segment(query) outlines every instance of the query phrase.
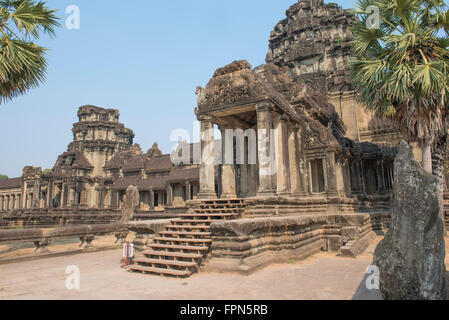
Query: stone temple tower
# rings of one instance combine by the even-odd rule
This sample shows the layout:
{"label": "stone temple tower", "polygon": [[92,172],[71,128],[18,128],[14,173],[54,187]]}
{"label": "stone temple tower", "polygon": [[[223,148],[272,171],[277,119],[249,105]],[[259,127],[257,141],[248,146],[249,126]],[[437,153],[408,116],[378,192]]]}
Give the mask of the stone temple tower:
{"label": "stone temple tower", "polygon": [[[334,3],[325,4],[323,0],[300,0],[286,10],[286,18],[278,22],[271,33],[269,41],[269,48],[266,59],[266,63],[273,63],[280,67],[287,67],[293,81],[302,81],[321,92],[335,107],[336,111],[343,121],[347,129],[346,136],[357,142],[368,142],[375,143],[383,147],[396,148],[404,136],[388,121],[380,120],[369,114],[357,100],[349,78],[348,66],[351,59],[351,42],[353,38],[351,26],[356,18],[352,12],[341,7]],[[416,153],[417,159],[421,156]]]}
{"label": "stone temple tower", "polygon": [[104,175],[103,167],[108,160],[113,157],[116,153],[129,150],[133,144],[134,134],[131,130],[126,128],[123,124],[119,123],[119,111],[115,109],[105,109],[88,105],[79,108],[78,114],[79,122],[74,124],[72,131],[74,136],[73,142],[69,145],[68,150],[73,152],[80,151],[93,167],[93,169],[90,175],[94,177]]}
{"label": "stone temple tower", "polygon": [[79,121],[73,125],[73,140],[69,145],[67,151],[58,157],[52,173],[54,180],[57,206],[67,206],[80,205],[94,208],[99,203],[108,203],[110,195],[107,190],[101,187],[107,179],[104,170],[105,163],[118,153],[130,150],[133,145],[134,133],[119,122],[119,111],[114,109],[107,109],[87,105],[79,108],[78,115]]}

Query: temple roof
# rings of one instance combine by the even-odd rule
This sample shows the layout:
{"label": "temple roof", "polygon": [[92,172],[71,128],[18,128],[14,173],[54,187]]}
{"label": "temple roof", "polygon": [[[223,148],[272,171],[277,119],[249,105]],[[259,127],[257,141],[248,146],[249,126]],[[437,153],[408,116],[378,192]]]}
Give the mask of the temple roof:
{"label": "temple roof", "polygon": [[335,110],[334,106],[327,101],[327,92],[321,92],[312,87],[300,78],[291,78],[288,67],[280,67],[274,64],[268,64],[252,69],[250,64],[246,60],[232,62],[226,66],[217,70],[205,89],[197,87],[198,103],[197,116],[219,114],[228,109],[248,105],[253,105],[262,102],[271,102],[275,108],[289,117],[291,121],[298,123],[302,126],[306,135],[311,136],[306,142],[317,146],[329,147],[340,150],[339,137],[343,136],[346,130],[345,126]]}
{"label": "temple roof", "polygon": [[199,175],[199,167],[195,168],[176,168],[170,171],[167,175],[152,177],[146,179],[142,179],[140,175],[136,175],[128,176],[120,178],[113,184],[112,189],[117,190],[125,190],[129,185],[133,185],[137,186],[140,191],[157,190],[165,190],[169,183],[183,183],[188,181],[197,182]]}
{"label": "temple roof", "polygon": [[22,184],[22,178],[20,177],[18,178],[12,178],[1,180],[0,181],[0,189],[8,189],[17,188],[21,188]]}

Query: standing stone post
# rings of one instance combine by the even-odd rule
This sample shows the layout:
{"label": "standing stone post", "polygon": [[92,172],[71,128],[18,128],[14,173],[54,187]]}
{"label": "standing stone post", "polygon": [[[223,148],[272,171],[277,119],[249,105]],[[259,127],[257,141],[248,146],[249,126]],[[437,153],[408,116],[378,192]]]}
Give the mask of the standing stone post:
{"label": "standing stone post", "polygon": [[384,239],[375,250],[374,264],[380,269],[380,288],[385,300],[444,300],[446,296],[445,279],[445,245],[443,220],[439,213],[439,205],[437,193],[438,179],[424,170],[414,158],[412,151],[408,144],[404,141],[400,144],[398,156],[395,161],[394,172],[395,176],[393,200],[391,211],[391,226]]}
{"label": "standing stone post", "polygon": [[222,186],[221,199],[232,199],[236,198],[236,178],[235,174],[234,153],[234,132],[232,129],[223,127],[225,128],[221,128],[222,142],[222,173],[221,182]]}
{"label": "standing stone post", "polygon": [[277,194],[281,195],[285,195],[289,193],[289,168],[288,145],[288,137],[287,126],[288,118],[284,115],[277,115],[275,122],[276,149],[277,179]]}
{"label": "standing stone post", "polygon": [[274,173],[272,151],[271,135],[272,119],[271,113],[273,109],[271,103],[263,103],[256,106],[257,115],[258,147],[259,171],[259,185],[258,196],[268,196],[274,194],[273,181]]}
{"label": "standing stone post", "polygon": [[214,137],[212,117],[207,116],[203,116],[198,118],[201,124],[201,150],[200,179],[200,190],[198,196],[199,199],[212,199],[216,198],[215,187],[215,175],[214,142]]}
{"label": "standing stone post", "polygon": [[300,184],[299,161],[297,144],[296,137],[297,125],[288,125],[288,138],[289,160],[289,172],[291,187],[291,194],[295,196],[299,195],[301,190],[300,188]]}
{"label": "standing stone post", "polygon": [[122,215],[122,217],[120,221],[121,224],[124,224],[132,220],[136,209],[139,205],[140,200],[139,197],[139,191],[137,187],[131,185],[127,187],[126,192],[123,198],[123,204],[121,209]]}

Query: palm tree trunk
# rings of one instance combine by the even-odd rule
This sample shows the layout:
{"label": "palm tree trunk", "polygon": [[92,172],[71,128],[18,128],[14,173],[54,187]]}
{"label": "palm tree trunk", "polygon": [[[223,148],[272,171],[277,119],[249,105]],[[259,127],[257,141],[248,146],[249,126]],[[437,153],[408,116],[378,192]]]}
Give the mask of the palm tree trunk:
{"label": "palm tree trunk", "polygon": [[432,155],[432,172],[438,179],[437,193],[440,206],[440,214],[445,225],[444,195],[446,181],[445,168],[445,162],[447,158],[447,137],[442,138],[434,144]]}
{"label": "palm tree trunk", "polygon": [[430,140],[426,140],[422,142],[421,141],[422,157],[422,165],[423,169],[429,173],[432,173],[432,158],[431,145]]}

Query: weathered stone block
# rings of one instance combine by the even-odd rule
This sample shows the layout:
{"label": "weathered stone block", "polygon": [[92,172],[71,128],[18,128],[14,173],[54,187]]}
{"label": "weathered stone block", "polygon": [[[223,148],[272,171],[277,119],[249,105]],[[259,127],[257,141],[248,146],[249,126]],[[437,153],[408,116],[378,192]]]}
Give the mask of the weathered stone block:
{"label": "weathered stone block", "polygon": [[445,246],[443,221],[439,213],[439,203],[437,195],[437,178],[423,170],[414,158],[411,149],[405,141],[400,144],[399,153],[395,161],[395,169],[394,198],[391,211],[391,226],[385,238],[376,249],[374,263],[380,268],[380,281],[382,293],[385,299],[436,300],[445,300]]}
{"label": "weathered stone block", "polygon": [[343,239],[344,242],[357,240],[359,237],[359,228],[354,226],[350,227],[343,227],[341,230],[341,235]]}
{"label": "weathered stone block", "polygon": [[335,236],[328,236],[327,239],[327,250],[336,252],[340,250],[340,249],[343,245],[343,241],[341,236],[333,235]]}

